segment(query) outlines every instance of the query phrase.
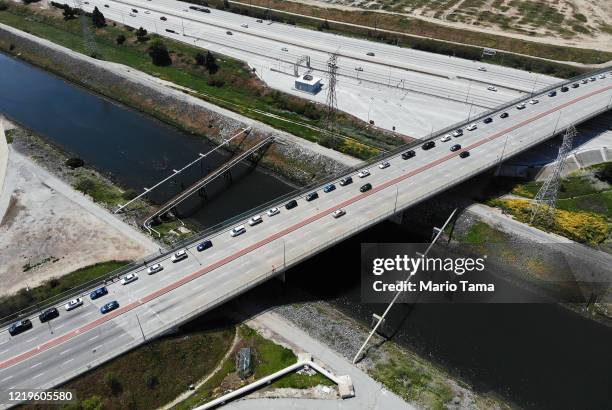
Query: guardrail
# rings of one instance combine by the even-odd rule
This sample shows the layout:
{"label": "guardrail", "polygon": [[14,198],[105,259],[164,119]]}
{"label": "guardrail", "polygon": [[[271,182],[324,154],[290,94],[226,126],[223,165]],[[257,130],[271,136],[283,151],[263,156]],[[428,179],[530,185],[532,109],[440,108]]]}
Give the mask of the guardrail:
{"label": "guardrail", "polygon": [[[178,250],[191,246],[207,237],[213,237],[221,233],[227,228],[235,226],[255,214],[261,213],[274,206],[279,206],[290,199],[299,199],[316,188],[339,179],[344,176],[353,174],[385,159],[393,157],[408,149],[416,147],[427,141],[436,139],[452,130],[463,127],[467,124],[481,120],[495,112],[502,111],[518,103],[581,80],[587,78],[610,72],[610,68],[606,68],[578,76],[555,85],[546,87],[526,98],[516,99],[497,108],[483,113],[469,121],[459,122],[436,132],[429,138],[413,142],[377,156],[357,166],[349,167],[330,176],[320,179],[293,191],[219,223],[182,240],[175,242],[173,248],[166,250],[160,249],[160,253],[151,255],[117,270],[101,276],[86,283],[25,309],[0,319],[0,327],[4,328],[11,323],[21,318],[29,317],[45,309],[56,306],[60,300],[66,300],[85,293],[85,289],[90,290],[105,283],[110,280],[115,281],[131,270],[144,269],[148,263],[165,259]],[[576,123],[581,122],[610,109],[607,107],[582,118]],[[535,139],[535,143],[521,149],[523,151],[551,136],[546,136],[545,138]],[[484,167],[475,172],[461,178],[466,179],[488,168]],[[508,158],[515,154],[508,152],[504,158]],[[445,184],[441,189],[445,189],[451,185]],[[562,131],[561,127],[556,131]],[[417,203],[413,202],[410,206]]]}

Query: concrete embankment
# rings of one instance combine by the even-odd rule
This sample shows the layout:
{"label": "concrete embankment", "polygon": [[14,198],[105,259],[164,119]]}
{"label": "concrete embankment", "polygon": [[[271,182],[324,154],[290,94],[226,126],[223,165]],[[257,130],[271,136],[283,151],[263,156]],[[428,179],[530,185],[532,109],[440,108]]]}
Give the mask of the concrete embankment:
{"label": "concrete embankment", "polygon": [[7,139],[6,141],[4,126],[4,117],[0,116],[0,221],[2,220],[7,206],[3,206],[2,198],[4,197],[3,192],[5,185],[5,180],[6,172],[8,164],[8,152],[9,154]]}
{"label": "concrete embankment", "polygon": [[266,153],[261,162],[263,166],[299,184],[305,184],[316,178],[336,172],[348,165],[355,165],[360,161],[289,134],[189,95],[167,82],[134,69],[118,64],[91,58],[6,25],[0,24],[0,50],[4,51],[45,69],[96,92],[154,116],[166,122],[219,143],[243,128],[251,126],[253,131],[243,146],[249,145],[270,135],[275,135],[278,141]]}

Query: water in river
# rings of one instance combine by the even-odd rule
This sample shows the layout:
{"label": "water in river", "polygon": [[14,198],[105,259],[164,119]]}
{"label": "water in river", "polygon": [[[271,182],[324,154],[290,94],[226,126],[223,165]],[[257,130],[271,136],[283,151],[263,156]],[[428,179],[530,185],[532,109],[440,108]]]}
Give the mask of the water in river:
{"label": "water in river", "polygon": [[[402,323],[394,340],[411,347],[470,381],[479,391],[491,391],[509,398],[522,407],[553,409],[610,409],[612,401],[612,330],[583,318],[556,305],[512,305],[428,304],[424,305],[398,307],[393,311],[395,323]],[[0,54],[0,110],[46,138],[101,170],[110,173],[123,185],[140,191],[211,147],[206,142],[166,126],[157,121],[95,95],[35,68]],[[327,299],[355,318],[369,323],[373,312],[380,313],[385,306],[361,304],[359,290],[359,243],[364,242],[410,242],[418,240],[391,223],[383,223],[333,248],[293,269],[288,276],[289,284],[308,291],[316,298]],[[207,226],[289,191],[290,187],[270,175],[243,166],[235,171],[233,183],[219,182],[210,195],[204,207],[198,207],[194,217]],[[153,199],[164,199],[178,192],[181,180],[156,194]],[[214,168],[226,158],[219,154],[206,165]],[[189,206],[196,210],[196,202]]]}

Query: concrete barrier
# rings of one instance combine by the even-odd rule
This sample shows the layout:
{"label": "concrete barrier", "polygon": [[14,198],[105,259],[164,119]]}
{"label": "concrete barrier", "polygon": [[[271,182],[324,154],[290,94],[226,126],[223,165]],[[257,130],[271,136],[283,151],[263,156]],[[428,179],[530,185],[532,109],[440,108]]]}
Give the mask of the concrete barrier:
{"label": "concrete barrier", "polygon": [[[4,125],[4,117],[0,116],[0,199],[3,195],[3,192],[5,184],[4,182],[8,165],[8,144],[5,136]],[[4,210],[0,210],[0,219],[1,221],[4,215]]]}

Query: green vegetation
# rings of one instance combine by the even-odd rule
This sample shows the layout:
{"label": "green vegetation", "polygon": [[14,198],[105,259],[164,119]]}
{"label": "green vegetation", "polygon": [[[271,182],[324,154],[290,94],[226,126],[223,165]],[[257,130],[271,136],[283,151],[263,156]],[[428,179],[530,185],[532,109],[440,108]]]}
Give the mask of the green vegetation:
{"label": "green vegetation", "polygon": [[[193,95],[311,141],[323,143],[327,140],[321,129],[323,122],[323,108],[309,101],[266,88],[249,68],[241,62],[207,52],[203,65],[198,64],[197,54],[202,53],[202,49],[167,39],[149,33],[153,46],[146,41],[139,41],[132,28],[110,25],[93,30],[97,46],[96,58],[121,63],[189,89]],[[11,4],[8,12],[0,13],[0,22],[10,25],[79,52],[85,52],[80,25],[77,20],[63,20],[57,11],[35,11],[25,7]],[[388,150],[403,144],[403,140],[390,133],[379,130],[346,114],[340,114],[337,118],[337,128],[340,134],[351,138],[343,139],[337,150],[365,159],[374,156],[382,150]],[[120,89],[108,96],[134,106],[133,95],[122,95]],[[159,111],[149,101],[141,101],[137,107],[154,115],[160,116]],[[175,120],[175,124],[192,132],[203,133],[200,127],[181,124]],[[51,70],[55,69],[53,62],[35,61]],[[103,93],[110,91],[95,89]],[[12,50],[15,54],[21,50]],[[8,43],[3,47],[8,50]]]}
{"label": "green vegetation", "polygon": [[[222,324],[208,323],[201,319],[197,319],[179,330],[176,334],[155,340],[135,350],[129,352],[65,384],[61,388],[74,389],[79,399],[77,403],[61,407],[65,410],[100,409],[155,409],[173,400],[187,389],[189,385],[196,382],[209,374],[217,365],[231,346],[236,328]],[[24,406],[25,409],[40,408],[32,406]],[[92,404],[98,404],[92,408],[87,406]]]}
{"label": "green vegetation", "polygon": [[492,227],[485,223],[480,221],[471,224],[468,231],[460,241],[461,242],[477,245],[481,245],[493,243],[501,243],[506,241],[507,237],[501,232],[492,228]]}
{"label": "green vegetation", "polygon": [[[40,285],[29,290],[22,289],[14,295],[6,296],[0,298],[0,317],[4,317],[55,296],[75,287],[120,268],[129,262],[124,261],[112,261],[108,262],[100,263],[80,269],[58,278],[52,278],[44,282]],[[48,261],[25,265],[23,270],[27,270],[43,263],[53,262],[53,260],[46,260]]]}
{"label": "green vegetation", "polygon": [[5,137],[8,144],[12,144],[14,140],[14,129],[6,131],[5,132]]}
{"label": "green vegetation", "polygon": [[114,207],[132,198],[134,193],[130,190],[124,191],[117,187],[93,176],[85,176],[80,178],[74,185],[75,189],[91,197],[94,202],[101,203],[109,207]]}

